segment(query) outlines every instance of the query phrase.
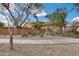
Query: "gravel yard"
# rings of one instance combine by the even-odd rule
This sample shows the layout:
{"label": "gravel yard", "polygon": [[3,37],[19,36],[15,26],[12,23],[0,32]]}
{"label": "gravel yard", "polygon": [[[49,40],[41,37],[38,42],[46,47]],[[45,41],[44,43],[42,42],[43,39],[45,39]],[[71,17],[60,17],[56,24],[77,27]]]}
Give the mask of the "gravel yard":
{"label": "gravel yard", "polygon": [[59,45],[14,45],[14,50],[9,50],[9,44],[0,44],[0,55],[3,56],[79,56],[79,44],[73,44]]}
{"label": "gravel yard", "polygon": [[[53,45],[46,45],[48,44],[44,45],[46,44],[40,45],[42,44],[38,45],[33,45],[29,44],[31,45],[25,44],[14,44],[14,49],[12,50],[8,49],[10,48],[9,45],[10,44],[2,44],[1,42],[0,47],[0,56],[79,56],[79,44],[64,44],[60,45],[56,44],[57,45],[51,44]],[[64,37],[53,37],[50,36],[46,37],[48,36],[44,37],[29,37],[25,38],[27,37],[22,37],[18,35],[16,36],[14,36],[14,38],[23,39],[57,39],[55,38],[60,39],[62,39],[60,38],[64,39]],[[5,39],[3,38],[8,39],[9,37],[9,35],[3,36],[4,35],[0,36],[0,39]],[[65,38],[69,39],[70,38],[66,37]]]}

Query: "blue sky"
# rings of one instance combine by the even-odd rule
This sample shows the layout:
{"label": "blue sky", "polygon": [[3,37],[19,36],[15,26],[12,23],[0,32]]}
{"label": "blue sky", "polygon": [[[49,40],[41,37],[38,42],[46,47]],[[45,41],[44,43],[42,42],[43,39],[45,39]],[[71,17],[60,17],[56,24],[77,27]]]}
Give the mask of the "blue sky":
{"label": "blue sky", "polygon": [[[45,13],[49,14],[51,14],[56,11],[57,8],[62,8],[63,7],[67,9],[68,10],[70,10],[75,7],[74,6],[72,3],[44,3],[42,4],[44,8],[43,7],[44,11],[40,14],[42,15],[38,16],[39,21],[44,22],[49,19],[45,18]],[[68,14],[66,18],[66,20],[68,23],[72,23],[72,19],[75,17],[79,16],[79,11],[78,13],[75,9],[70,12],[68,12]],[[32,22],[37,20],[32,16],[28,16],[30,17],[27,19],[32,19],[29,21],[33,21]],[[13,4],[11,7],[12,9],[10,10],[13,10],[13,7],[15,7]],[[13,13],[16,17],[16,13],[13,12]],[[0,18],[2,19],[1,16]],[[47,12],[45,12],[45,11],[46,11]]]}
{"label": "blue sky", "polygon": [[[72,3],[45,3],[43,4],[42,4],[44,8],[47,13],[47,14],[51,14],[51,13],[55,12],[56,8],[57,8],[61,7],[59,8],[64,7],[69,10],[70,10],[74,7]],[[67,22],[72,23],[72,19],[77,16],[79,16],[79,12],[75,11],[77,10],[73,10],[70,12],[68,12],[68,14],[66,18]],[[40,21],[44,21],[46,18],[42,16],[43,17],[39,17]]]}

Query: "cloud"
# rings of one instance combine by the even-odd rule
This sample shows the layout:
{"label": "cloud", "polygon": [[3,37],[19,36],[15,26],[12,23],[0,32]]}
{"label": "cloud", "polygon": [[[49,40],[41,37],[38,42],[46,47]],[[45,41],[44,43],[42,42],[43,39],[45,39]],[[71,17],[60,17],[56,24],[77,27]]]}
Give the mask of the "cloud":
{"label": "cloud", "polygon": [[72,22],[79,22],[79,16],[75,17],[72,19]]}
{"label": "cloud", "polygon": [[36,14],[38,17],[45,16],[47,15],[47,12],[44,11],[46,10],[35,9],[33,10],[31,10],[29,11],[33,14],[38,13]]}
{"label": "cloud", "polygon": [[4,17],[6,16],[0,15],[0,21],[4,21],[5,23],[6,18]]}
{"label": "cloud", "polygon": [[46,13],[43,9],[43,11],[37,14],[38,17],[45,16],[47,15],[47,11]]}
{"label": "cloud", "polygon": [[6,19],[5,16],[1,15],[0,16],[0,22],[6,23],[5,24],[6,27],[8,24]]}
{"label": "cloud", "polygon": [[[5,27],[8,27],[8,23],[5,17],[5,16],[0,14],[0,22],[1,22],[5,23]],[[13,26],[13,25],[12,21],[11,23],[9,18],[10,17],[6,16],[7,17],[9,21],[9,25],[12,26]]]}
{"label": "cloud", "polygon": [[9,7],[12,12],[14,12],[14,10],[16,7],[14,3],[10,3],[10,6]]}

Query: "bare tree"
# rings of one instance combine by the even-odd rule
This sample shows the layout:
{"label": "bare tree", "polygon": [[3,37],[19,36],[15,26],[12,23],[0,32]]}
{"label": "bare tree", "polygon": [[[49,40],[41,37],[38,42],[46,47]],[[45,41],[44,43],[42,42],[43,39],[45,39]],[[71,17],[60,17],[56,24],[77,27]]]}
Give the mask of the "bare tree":
{"label": "bare tree", "polygon": [[[26,20],[28,19],[29,15],[31,15],[35,17],[38,23],[38,19],[36,15],[37,13],[41,12],[41,4],[37,4],[23,3],[18,4],[20,3],[13,3],[13,7],[12,5],[11,7],[12,3],[1,3],[0,5],[1,5],[0,9],[2,9],[2,11],[0,11],[0,13],[4,15],[8,23],[8,28],[10,36],[10,47],[11,51],[13,48],[13,36],[14,32],[13,31],[12,32],[13,28],[17,29],[21,28],[27,24]],[[10,24],[11,20],[13,24],[11,28],[10,25]],[[35,13],[30,11],[34,10],[38,12]],[[39,11],[36,10],[39,9]],[[12,9],[11,10],[11,8],[12,8]]]}

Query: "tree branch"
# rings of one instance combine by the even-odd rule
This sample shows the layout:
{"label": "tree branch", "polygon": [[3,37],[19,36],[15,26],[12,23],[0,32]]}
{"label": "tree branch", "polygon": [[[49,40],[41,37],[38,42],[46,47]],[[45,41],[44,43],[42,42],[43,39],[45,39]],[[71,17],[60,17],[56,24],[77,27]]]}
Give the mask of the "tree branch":
{"label": "tree branch", "polygon": [[13,19],[14,21],[15,19],[15,18],[11,12],[9,8],[9,4],[8,2],[8,6],[4,3],[2,3],[2,7],[3,6],[6,8]]}
{"label": "tree branch", "polygon": [[18,16],[20,17],[16,18],[20,20],[23,16],[24,12],[26,11],[29,9],[27,7],[27,10],[26,9],[26,7],[29,5],[26,5],[24,9],[23,8],[23,12]]}
{"label": "tree branch", "polygon": [[25,14],[27,15],[23,22],[18,26],[20,26],[25,22],[29,15],[28,13]]}

